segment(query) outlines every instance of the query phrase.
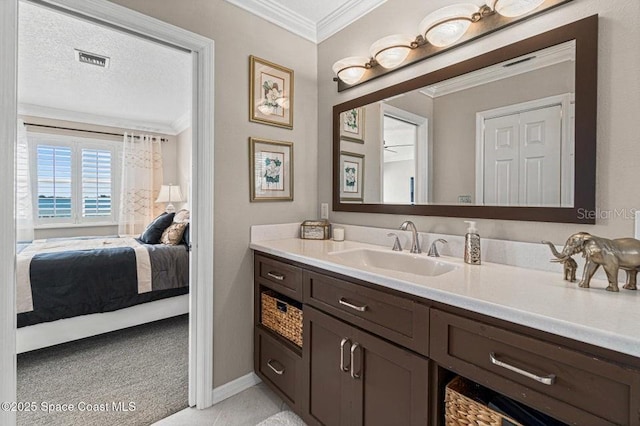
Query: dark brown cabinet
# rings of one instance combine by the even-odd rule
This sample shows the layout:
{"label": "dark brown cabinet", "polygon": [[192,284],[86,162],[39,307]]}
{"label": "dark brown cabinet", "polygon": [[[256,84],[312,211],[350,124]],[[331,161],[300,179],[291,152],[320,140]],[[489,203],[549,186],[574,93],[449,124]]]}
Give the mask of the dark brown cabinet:
{"label": "dark brown cabinet", "polygon": [[[444,425],[444,397],[446,384],[457,374],[572,425],[615,425],[640,426],[640,359],[457,308],[407,295],[304,265],[257,253],[255,257],[255,372],[310,425],[348,426],[437,426]],[[261,325],[260,291],[275,290],[303,304],[303,343],[302,349]]]}
{"label": "dark brown cabinet", "polygon": [[428,360],[422,357],[345,323],[310,307],[306,307],[304,313],[304,328],[307,341],[302,354],[306,364],[304,401],[309,405],[303,411],[309,415],[306,420],[311,424],[324,425],[400,425],[415,426],[428,424]]}

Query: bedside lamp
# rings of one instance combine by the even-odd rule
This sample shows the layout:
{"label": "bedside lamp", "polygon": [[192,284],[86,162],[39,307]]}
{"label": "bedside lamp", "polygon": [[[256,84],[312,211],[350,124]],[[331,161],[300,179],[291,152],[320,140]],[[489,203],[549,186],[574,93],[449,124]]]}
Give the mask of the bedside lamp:
{"label": "bedside lamp", "polygon": [[184,200],[179,186],[170,184],[168,185],[162,185],[159,193],[158,197],[155,202],[158,203],[167,203],[166,208],[166,213],[171,213],[175,212],[175,208],[172,202],[183,202]]}

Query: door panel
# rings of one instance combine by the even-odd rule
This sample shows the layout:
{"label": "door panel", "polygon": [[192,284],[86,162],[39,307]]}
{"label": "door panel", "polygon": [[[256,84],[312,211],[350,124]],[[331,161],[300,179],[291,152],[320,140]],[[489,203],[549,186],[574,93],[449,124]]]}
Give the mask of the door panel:
{"label": "door panel", "polygon": [[523,139],[520,145],[520,167],[519,203],[531,206],[560,205],[561,157],[562,107],[558,105],[521,113],[520,118],[520,134]]}
{"label": "door panel", "polygon": [[484,203],[492,205],[507,205],[518,204],[518,168],[520,128],[517,114],[512,115],[485,120],[485,133],[484,166],[485,173],[484,182]]}
{"label": "door panel", "polygon": [[378,426],[398,425],[415,426],[428,424],[428,360],[360,330],[357,340],[359,346],[355,355],[355,373],[361,377],[354,379],[358,390],[354,393],[355,401],[353,405],[361,408],[356,412],[355,425]]}
{"label": "door panel", "polygon": [[345,368],[349,368],[349,355],[350,343],[355,340],[355,329],[348,325],[319,312],[308,306],[304,307],[304,335],[305,342],[303,355],[307,371],[307,380],[305,401],[308,407],[303,411],[309,413],[311,419],[304,419],[308,422],[330,426],[347,425],[352,424],[351,416],[354,411],[351,401],[351,397],[355,391],[354,383],[348,372],[341,371],[341,343],[344,338],[350,339],[345,345]]}

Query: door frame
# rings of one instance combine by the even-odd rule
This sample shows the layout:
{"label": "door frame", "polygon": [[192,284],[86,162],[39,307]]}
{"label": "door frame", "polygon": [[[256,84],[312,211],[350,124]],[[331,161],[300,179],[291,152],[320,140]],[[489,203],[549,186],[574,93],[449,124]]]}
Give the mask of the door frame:
{"label": "door frame", "polygon": [[[189,404],[203,410],[213,404],[213,352],[214,222],[211,217],[214,211],[214,110],[214,41],[210,39],[105,0],[38,0],[36,3],[143,36],[192,51],[192,185],[191,201],[193,213],[191,240],[192,247],[189,334]],[[0,221],[0,365],[3,378],[0,382],[0,401],[16,401],[16,346],[15,271],[16,233],[14,216],[15,208],[14,148],[17,132],[17,82],[18,0],[1,0],[0,5],[0,113],[0,196],[6,201],[0,204],[0,213],[5,220]],[[0,410],[0,425],[14,425],[16,421],[15,412]]]}
{"label": "door frame", "polygon": [[415,163],[414,196],[414,204],[417,204],[429,202],[431,183],[430,174],[431,170],[432,148],[429,138],[428,125],[428,118],[421,116],[383,102],[380,109],[380,119],[381,137],[380,144],[381,148],[380,159],[380,196],[381,202],[384,202],[384,117],[388,116],[413,124],[417,127],[416,143],[414,157]]}
{"label": "door frame", "polygon": [[[475,200],[474,204],[479,205],[484,205],[484,201],[480,204],[478,200],[484,200],[484,159],[485,137],[484,133],[485,129],[485,120],[511,115],[558,105],[562,106],[561,137],[561,176],[566,176],[562,171],[569,167],[569,162],[575,160],[572,154],[574,150],[570,145],[570,124],[568,120],[574,99],[574,93],[564,93],[564,94],[552,96],[492,109],[478,112],[476,114],[475,181]],[[563,207],[567,205],[567,200],[562,199],[561,204]],[[564,199],[565,191],[562,191],[562,195]],[[572,199],[570,204],[573,205]]]}

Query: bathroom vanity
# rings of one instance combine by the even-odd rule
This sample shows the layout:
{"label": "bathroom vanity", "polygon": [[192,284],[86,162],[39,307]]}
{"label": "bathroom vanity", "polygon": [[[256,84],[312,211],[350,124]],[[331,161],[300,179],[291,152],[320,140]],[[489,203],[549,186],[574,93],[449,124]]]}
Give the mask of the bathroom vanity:
{"label": "bathroom vanity", "polygon": [[[396,255],[389,248],[356,242],[309,241],[292,238],[251,243],[255,262],[255,370],[262,380],[310,425],[444,425],[444,392],[446,384],[457,374],[571,425],[640,425],[640,328],[638,298],[635,293],[613,295],[602,288],[582,289],[552,273],[489,263],[479,266],[465,265],[459,258],[403,254],[407,263],[391,262],[402,267],[378,264],[372,252],[381,258]],[[298,347],[262,325],[260,295],[263,290],[272,290],[303,304],[303,345]],[[431,269],[415,271],[412,258]]]}

